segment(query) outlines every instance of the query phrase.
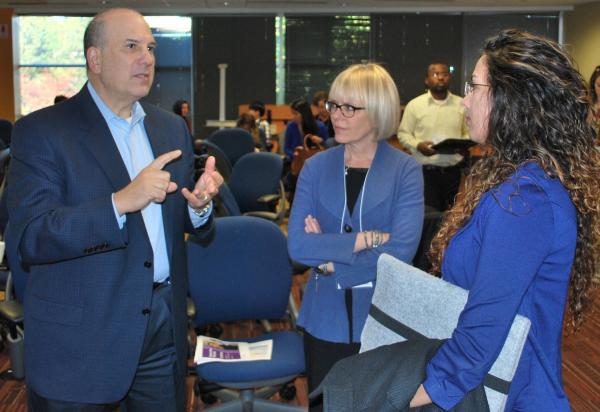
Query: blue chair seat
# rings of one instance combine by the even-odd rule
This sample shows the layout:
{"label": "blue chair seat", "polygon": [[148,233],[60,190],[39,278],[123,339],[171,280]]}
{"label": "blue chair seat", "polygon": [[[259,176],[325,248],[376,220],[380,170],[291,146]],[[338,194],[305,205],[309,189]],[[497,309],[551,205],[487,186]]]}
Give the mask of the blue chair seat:
{"label": "blue chair seat", "polygon": [[273,348],[272,359],[268,361],[248,361],[238,362],[233,371],[229,362],[212,362],[197,366],[197,373],[203,378],[210,381],[220,383],[224,382],[249,383],[260,381],[266,381],[288,376],[296,376],[304,371],[305,367],[302,337],[298,332],[274,332],[247,339],[235,339],[236,341],[251,342],[273,339]]}

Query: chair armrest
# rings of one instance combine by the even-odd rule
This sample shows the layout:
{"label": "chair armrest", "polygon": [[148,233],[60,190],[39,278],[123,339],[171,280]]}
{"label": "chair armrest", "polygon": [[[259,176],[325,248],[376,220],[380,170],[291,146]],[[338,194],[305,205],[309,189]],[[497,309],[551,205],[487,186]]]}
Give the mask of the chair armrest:
{"label": "chair armrest", "polygon": [[257,201],[261,203],[272,203],[279,200],[282,197],[278,194],[265,194],[267,195],[263,195],[258,198]]}
{"label": "chair armrest", "polygon": [[196,315],[196,308],[194,303],[192,299],[188,296],[186,299],[186,314],[188,319],[195,319]]}
{"label": "chair armrest", "polygon": [[8,301],[0,301],[0,317],[9,321],[13,323],[18,323],[23,321],[24,315],[23,305],[15,300]]}
{"label": "chair armrest", "polygon": [[277,213],[273,212],[265,211],[252,211],[250,212],[246,212],[242,215],[245,216],[250,216],[257,217],[277,222],[278,221],[280,217]]}

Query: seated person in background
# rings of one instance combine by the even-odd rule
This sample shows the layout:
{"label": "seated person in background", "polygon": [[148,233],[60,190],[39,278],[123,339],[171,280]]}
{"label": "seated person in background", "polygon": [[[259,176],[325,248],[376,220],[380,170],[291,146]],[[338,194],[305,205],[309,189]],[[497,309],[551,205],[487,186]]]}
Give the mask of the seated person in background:
{"label": "seated person in background", "polygon": [[63,101],[68,99],[68,97],[64,95],[60,94],[62,95],[56,95],[53,102],[55,103],[53,104],[57,104]]}
{"label": "seated person in background", "polygon": [[447,210],[453,203],[459,188],[461,176],[461,162],[464,158],[459,154],[438,154],[431,146],[447,138],[461,138],[468,139],[468,132],[464,120],[464,109],[462,105],[462,98],[449,92],[450,76],[448,65],[443,63],[433,63],[428,66],[425,84],[429,90],[424,94],[410,101],[406,107],[397,133],[400,143],[411,151],[416,160],[422,164],[425,184],[425,204],[433,207],[441,211]]}
{"label": "seated person in background", "polygon": [[238,119],[236,125],[236,127],[243,129],[247,131],[251,134],[255,144],[256,149],[264,152],[266,143],[264,139],[264,135],[261,135],[257,126],[256,119],[251,113],[247,112],[248,113],[242,113]]}
{"label": "seated person in background", "polygon": [[335,132],[331,118],[329,113],[326,108],[326,103],[328,99],[328,93],[325,91],[319,91],[314,94],[312,102],[313,107],[316,112],[315,119],[321,121],[327,126],[328,134],[330,138],[335,138]]}
{"label": "seated person in background", "polygon": [[298,99],[290,104],[293,116],[292,121],[287,124],[285,135],[284,152],[289,159],[293,159],[296,151],[303,148],[305,136],[309,135],[308,144],[316,146],[321,145],[329,138],[326,126],[321,121],[314,118],[309,103],[303,99]]}
{"label": "seated person in background", "polygon": [[262,119],[266,112],[265,106],[263,102],[256,100],[249,104],[249,113],[254,116],[260,137],[261,141],[265,142],[264,144],[265,150],[275,153],[279,153],[279,141],[275,137],[271,135],[271,131],[270,124],[266,119]]}
{"label": "seated person in background", "polygon": [[593,149],[593,133],[586,123],[589,105],[584,99],[586,84],[573,66],[571,58],[555,42],[511,28],[488,40],[465,88],[464,102],[471,139],[493,149],[476,164],[465,182],[465,190],[448,213],[432,245],[431,255],[435,270],[442,273],[444,279],[469,291],[468,298],[452,336],[442,344],[427,365],[426,378],[411,401],[411,407],[432,403],[448,411],[470,391],[482,382],[502,348],[516,313],[531,320],[531,327],[507,399],[505,411],[570,411],[570,406],[562,384],[561,340],[565,307],[568,301],[568,324],[578,326],[588,305],[594,277],[598,272],[598,246],[600,242],[600,153]]}
{"label": "seated person in background", "polygon": [[185,100],[178,100],[174,103],[173,108],[173,112],[183,118],[191,134],[192,129],[191,122],[191,121],[189,117],[189,112],[190,108],[189,103]]}
{"label": "seated person in background", "polygon": [[6,119],[0,119],[0,151],[10,146],[13,126],[12,122]]}
{"label": "seated person in background", "polygon": [[[393,148],[385,140],[397,130],[399,119],[399,95],[394,81],[384,68],[376,64],[360,64],[351,66],[338,75],[332,84],[328,106],[336,131],[335,139],[339,144],[308,159],[301,171],[288,226],[289,254],[293,260],[313,267],[303,299],[298,324],[305,328],[304,341],[309,392],[314,390],[336,361],[357,353],[360,346],[360,337],[370,305],[376,273],[377,260],[381,253],[388,253],[406,262],[411,261],[417,249],[423,218],[423,183],[421,167],[412,157]],[[311,411],[321,410],[322,405],[313,405]]]}

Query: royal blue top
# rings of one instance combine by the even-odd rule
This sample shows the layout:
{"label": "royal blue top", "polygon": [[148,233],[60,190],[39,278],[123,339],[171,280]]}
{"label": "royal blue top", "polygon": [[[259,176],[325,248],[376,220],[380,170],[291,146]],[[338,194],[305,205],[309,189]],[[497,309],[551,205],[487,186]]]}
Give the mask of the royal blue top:
{"label": "royal blue top", "polygon": [[[285,133],[284,152],[291,160],[294,156],[294,149],[299,146],[303,146],[304,142],[304,137],[301,133],[298,124],[295,122],[288,122]],[[325,142],[329,137],[328,133],[327,128],[324,123],[319,120],[316,120],[317,125],[318,129],[318,136],[322,138],[323,140],[322,144],[325,144]]]}
{"label": "royal blue top", "polygon": [[507,400],[506,411],[569,411],[570,407],[562,385],[561,362],[561,336],[570,271],[574,260],[577,234],[577,215],[568,193],[558,179],[549,177],[536,163],[528,163],[518,169],[514,175],[498,187],[484,194],[470,219],[451,240],[445,254],[442,267],[443,279],[469,290],[468,300],[450,339],[442,345],[428,365],[424,387],[434,403],[445,409],[450,409],[483,380],[501,350],[515,315],[520,314],[531,320],[531,328]]}
{"label": "royal blue top", "polygon": [[[353,289],[353,342],[358,342],[369,310],[376,273],[377,260],[381,253],[390,254],[406,262],[411,262],[419,243],[423,218],[423,180],[421,167],[413,158],[381,141],[357,199],[352,214],[348,211],[346,199],[344,157],[344,145],[333,147],[308,159],[300,173],[288,227],[288,249],[292,259],[313,267],[330,261],[334,263],[335,271],[331,276],[317,276],[312,272],[304,293],[298,323],[314,336],[322,340],[340,343],[349,343],[349,328],[344,297],[344,289],[371,282],[368,286]],[[356,238],[358,231],[377,230],[390,234],[390,240],[379,248],[353,253]],[[306,234],[304,228],[304,220],[309,213],[318,220],[322,234]]]}

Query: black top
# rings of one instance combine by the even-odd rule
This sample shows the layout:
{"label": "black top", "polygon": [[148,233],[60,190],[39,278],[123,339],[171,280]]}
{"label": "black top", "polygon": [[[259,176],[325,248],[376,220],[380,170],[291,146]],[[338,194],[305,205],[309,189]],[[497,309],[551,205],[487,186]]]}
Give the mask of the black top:
{"label": "black top", "polygon": [[365,180],[369,168],[358,168],[346,167],[346,186],[347,206],[351,216],[353,214],[353,210]]}

